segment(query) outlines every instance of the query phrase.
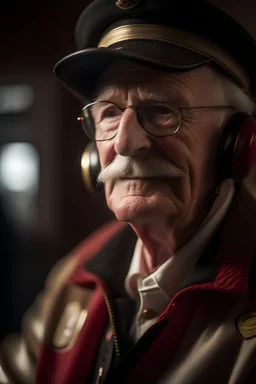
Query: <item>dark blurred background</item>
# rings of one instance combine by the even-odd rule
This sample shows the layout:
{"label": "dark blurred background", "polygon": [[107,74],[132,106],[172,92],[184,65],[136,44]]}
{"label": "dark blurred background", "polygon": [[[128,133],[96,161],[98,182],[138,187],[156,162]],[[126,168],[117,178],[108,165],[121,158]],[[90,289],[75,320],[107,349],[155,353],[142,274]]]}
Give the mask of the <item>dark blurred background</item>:
{"label": "dark blurred background", "polygon": [[[99,225],[112,217],[108,212],[102,195],[91,196],[86,190],[82,182],[80,166],[81,156],[87,141],[76,119],[82,106],[57,82],[52,73],[52,68],[59,59],[75,50],[74,39],[74,26],[79,15],[89,1],[76,0],[71,2],[56,0],[41,2],[26,0],[2,1],[0,16],[0,45],[1,49],[0,70],[0,234],[1,246],[0,250],[1,262],[1,337],[7,332],[19,330],[21,317],[38,292],[42,289],[46,275],[53,264]],[[255,1],[214,0],[213,2],[234,16],[256,36],[255,22],[256,8]]]}
{"label": "dark blurred background", "polygon": [[52,265],[99,225],[110,218],[102,196],[91,196],[86,190],[81,179],[80,160],[87,141],[76,118],[80,112],[81,106],[59,83],[51,72],[54,64],[65,55],[75,50],[74,41],[74,26],[81,11],[86,5],[86,1],[65,2],[57,0],[42,2],[25,0],[2,2],[0,16],[0,39],[1,43],[0,76],[0,214],[1,298],[4,302],[1,306],[1,335],[14,330],[19,330],[21,317],[25,309],[30,305],[38,291],[42,289],[46,275]]}

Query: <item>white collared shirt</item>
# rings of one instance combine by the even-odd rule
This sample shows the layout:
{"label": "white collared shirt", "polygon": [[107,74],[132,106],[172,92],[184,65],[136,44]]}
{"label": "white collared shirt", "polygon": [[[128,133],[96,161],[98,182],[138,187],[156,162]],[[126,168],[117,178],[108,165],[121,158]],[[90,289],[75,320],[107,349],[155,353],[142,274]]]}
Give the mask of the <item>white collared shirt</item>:
{"label": "white collared shirt", "polygon": [[131,264],[125,282],[125,287],[129,295],[135,298],[139,301],[139,309],[136,316],[132,332],[136,342],[156,320],[165,309],[177,291],[179,287],[192,270],[195,264],[212,237],[228,209],[234,194],[234,184],[232,180],[227,180],[222,184],[220,193],[208,217],[211,216],[209,220],[205,219],[202,226],[194,236],[153,273],[149,275],[143,266],[142,259],[144,251],[142,241],[138,239]]}

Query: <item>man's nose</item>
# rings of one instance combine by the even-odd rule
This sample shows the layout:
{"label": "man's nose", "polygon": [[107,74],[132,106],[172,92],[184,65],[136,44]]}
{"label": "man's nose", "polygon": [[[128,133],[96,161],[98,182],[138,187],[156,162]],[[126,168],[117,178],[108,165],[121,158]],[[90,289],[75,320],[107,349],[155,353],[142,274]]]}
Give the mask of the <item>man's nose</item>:
{"label": "man's nose", "polygon": [[116,136],[114,138],[114,148],[116,153],[123,156],[130,156],[138,154],[143,151],[151,148],[151,140],[150,136],[141,126],[137,118],[136,110],[131,107],[125,110],[122,116],[118,129]]}

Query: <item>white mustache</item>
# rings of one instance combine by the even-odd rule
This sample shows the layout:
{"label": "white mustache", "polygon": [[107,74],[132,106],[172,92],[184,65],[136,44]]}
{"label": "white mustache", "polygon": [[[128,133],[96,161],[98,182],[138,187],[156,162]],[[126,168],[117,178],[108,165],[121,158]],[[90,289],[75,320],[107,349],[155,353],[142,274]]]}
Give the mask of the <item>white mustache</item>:
{"label": "white mustache", "polygon": [[170,177],[177,178],[181,177],[183,173],[178,167],[166,160],[155,155],[151,157],[148,153],[147,157],[138,157],[134,158],[117,155],[113,161],[109,164],[102,168],[99,174],[97,179],[99,183],[104,183],[118,179],[127,178],[141,178],[164,177]]}

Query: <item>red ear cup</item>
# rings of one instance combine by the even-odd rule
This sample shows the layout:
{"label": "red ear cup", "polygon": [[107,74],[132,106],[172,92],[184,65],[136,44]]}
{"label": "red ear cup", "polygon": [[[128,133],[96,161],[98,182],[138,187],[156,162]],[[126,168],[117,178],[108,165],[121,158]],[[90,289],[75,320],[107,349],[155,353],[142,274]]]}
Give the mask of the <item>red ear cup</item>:
{"label": "red ear cup", "polygon": [[237,181],[239,181],[245,178],[253,166],[256,162],[256,119],[243,112],[238,112],[231,116],[224,129],[219,149],[218,160],[218,169],[221,179],[231,178]]}
{"label": "red ear cup", "polygon": [[97,178],[100,171],[100,165],[98,153],[97,149],[96,144],[95,142],[90,142],[86,147],[82,155],[81,161],[81,165],[83,180],[87,189],[92,193],[96,191],[100,191],[102,190],[102,186],[97,183]]}
{"label": "red ear cup", "polygon": [[234,177],[234,179],[239,180],[245,178],[252,168],[256,161],[256,120],[254,117],[250,117],[245,120],[237,137],[235,145],[232,165],[232,169]]}

